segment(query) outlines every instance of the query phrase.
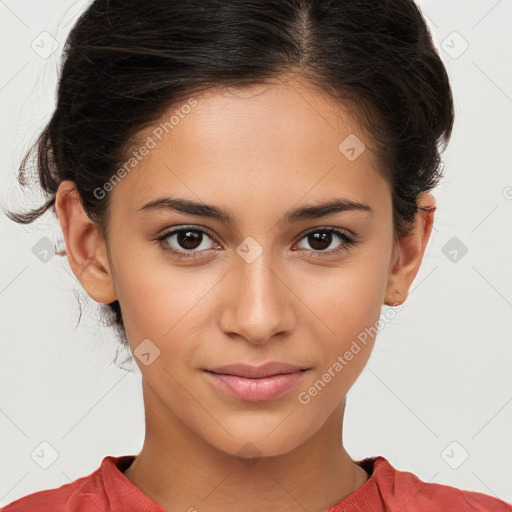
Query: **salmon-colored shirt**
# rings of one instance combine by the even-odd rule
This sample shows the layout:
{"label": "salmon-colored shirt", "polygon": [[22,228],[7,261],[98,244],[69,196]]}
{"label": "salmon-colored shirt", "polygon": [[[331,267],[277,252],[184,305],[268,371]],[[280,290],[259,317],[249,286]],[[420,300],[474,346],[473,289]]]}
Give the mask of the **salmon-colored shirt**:
{"label": "salmon-colored shirt", "polygon": [[[424,482],[410,472],[396,470],[383,456],[365,458],[356,462],[370,474],[369,479],[359,489],[336,505],[330,508],[325,512],[508,512],[512,512],[512,505],[493,497],[480,493],[463,490],[440,484]],[[166,512],[122,474],[134,460],[135,455],[115,456],[106,456],[98,469],[88,475],[54,489],[39,491],[18,499],[1,509],[2,512]]]}

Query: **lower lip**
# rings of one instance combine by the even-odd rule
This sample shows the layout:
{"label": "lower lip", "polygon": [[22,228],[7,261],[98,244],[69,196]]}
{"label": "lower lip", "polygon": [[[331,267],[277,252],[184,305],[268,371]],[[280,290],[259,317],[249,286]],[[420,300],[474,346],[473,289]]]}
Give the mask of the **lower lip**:
{"label": "lower lip", "polygon": [[281,374],[259,378],[248,378],[239,376],[224,374],[218,374],[207,371],[205,373],[213,384],[230,395],[243,400],[254,402],[259,402],[270,401],[276,399],[292,389],[303,379],[307,370]]}

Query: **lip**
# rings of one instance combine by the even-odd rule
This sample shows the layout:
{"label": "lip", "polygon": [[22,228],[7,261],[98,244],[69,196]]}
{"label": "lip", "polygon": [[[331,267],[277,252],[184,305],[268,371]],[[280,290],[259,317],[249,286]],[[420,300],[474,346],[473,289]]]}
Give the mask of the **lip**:
{"label": "lip", "polygon": [[272,362],[257,367],[243,364],[228,365],[205,370],[205,374],[211,383],[218,389],[238,399],[253,402],[264,402],[276,399],[297,386],[309,369],[285,363]]}

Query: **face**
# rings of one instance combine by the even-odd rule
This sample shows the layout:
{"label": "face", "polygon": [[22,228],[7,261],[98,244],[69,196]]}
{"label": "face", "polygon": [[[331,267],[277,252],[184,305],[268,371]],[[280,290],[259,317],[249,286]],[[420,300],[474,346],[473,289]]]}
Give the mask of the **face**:
{"label": "face", "polygon": [[[143,376],[146,412],[155,423],[180,425],[214,447],[234,455],[251,441],[262,455],[278,455],[292,450],[315,434],[341,404],[369,358],[394,263],[391,189],[377,172],[379,163],[353,119],[323,93],[295,81],[292,85],[283,82],[242,90],[218,90],[196,95],[190,109],[175,106],[161,119],[164,123],[178,109],[182,115],[167,136],[156,124],[140,140],[152,137],[154,145],[111,191],[107,273],[121,307],[131,350]],[[207,371],[225,365],[243,364],[257,366],[270,362],[286,363],[305,370],[253,384],[246,379],[216,377]],[[336,201],[358,203],[358,208],[321,210],[311,208]],[[164,197],[189,202],[150,208],[147,204]],[[101,285],[99,277],[94,284],[100,301],[99,293]]]}

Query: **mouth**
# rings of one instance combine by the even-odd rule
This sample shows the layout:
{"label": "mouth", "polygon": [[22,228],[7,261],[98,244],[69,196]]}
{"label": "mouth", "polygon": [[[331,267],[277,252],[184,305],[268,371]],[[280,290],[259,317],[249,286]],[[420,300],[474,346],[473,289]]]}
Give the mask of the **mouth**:
{"label": "mouth", "polygon": [[204,370],[209,382],[220,392],[248,402],[267,402],[278,398],[289,392],[303,380],[305,375],[310,369],[284,363],[273,362],[258,366],[252,366],[243,364],[222,366]]}

